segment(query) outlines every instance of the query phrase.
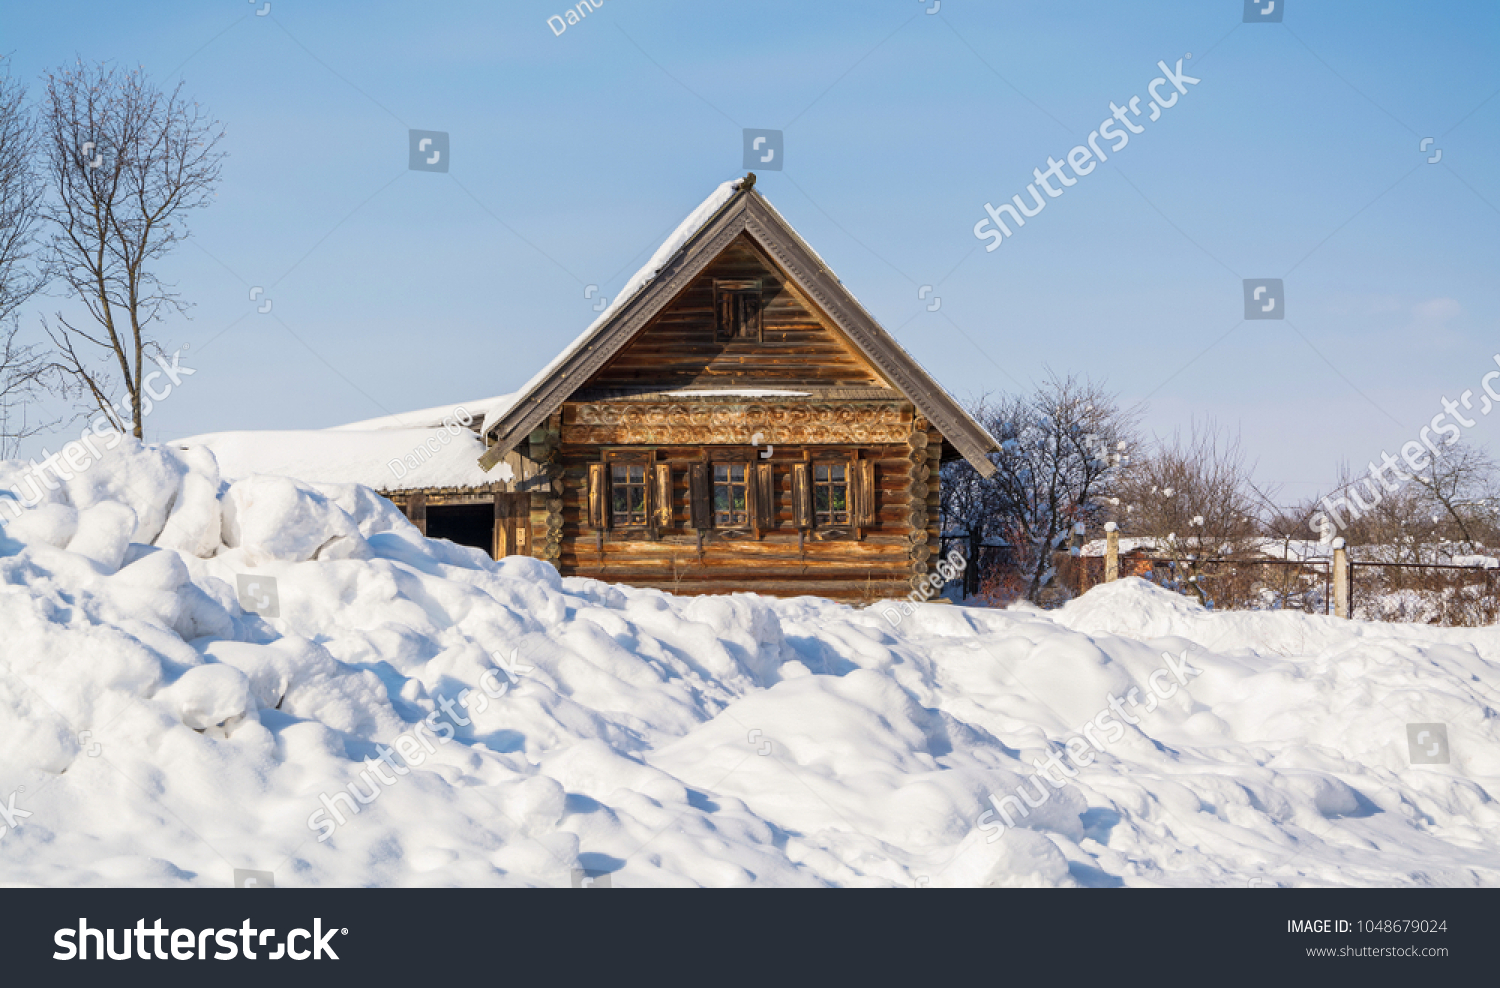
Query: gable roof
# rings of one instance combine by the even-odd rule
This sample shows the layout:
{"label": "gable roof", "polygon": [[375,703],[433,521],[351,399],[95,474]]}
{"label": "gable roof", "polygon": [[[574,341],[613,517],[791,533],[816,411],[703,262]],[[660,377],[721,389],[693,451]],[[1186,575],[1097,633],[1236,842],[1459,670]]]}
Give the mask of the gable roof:
{"label": "gable roof", "polygon": [[496,407],[482,425],[481,434],[495,442],[478,461],[487,470],[519,444],[630,341],[742,233],[754,240],[807,298],[814,302],[884,377],[907,398],[984,477],[995,471],[986,454],[999,448],[996,442],[857,301],[816,253],[753,186],[753,181],[735,180],[722,185],[690,214],[582,335],[530,380],[510,407]]}

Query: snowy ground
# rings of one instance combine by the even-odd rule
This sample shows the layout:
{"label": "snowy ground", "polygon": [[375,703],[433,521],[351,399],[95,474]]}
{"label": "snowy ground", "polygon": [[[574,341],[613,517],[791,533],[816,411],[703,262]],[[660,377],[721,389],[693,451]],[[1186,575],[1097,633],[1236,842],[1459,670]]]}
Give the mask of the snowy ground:
{"label": "snowy ground", "polygon": [[[493,562],[478,552],[420,538],[399,513],[367,491],[255,477],[223,485],[208,451],[125,446],[15,518],[0,501],[0,882],[16,885],[229,885],[235,868],[273,871],[276,885],[569,885],[575,870],[610,872],[613,885],[1145,886],[1500,885],[1499,630],[1368,624],[1293,613],[1213,613],[1135,579],[1096,589],[1057,612],[922,605],[893,625],[883,609],[745,595],[691,599],[567,578],[528,558]],[[243,611],[234,588],[246,574],[264,608],[275,580],[276,618]],[[1021,787],[1039,805],[1003,828],[994,810]],[[1416,753],[1436,750],[1435,764],[1413,764],[1410,725],[1445,725],[1446,749],[1431,728]],[[23,474],[20,464],[0,462],[0,497]],[[1036,763],[1053,766],[1060,789],[1037,778]]]}

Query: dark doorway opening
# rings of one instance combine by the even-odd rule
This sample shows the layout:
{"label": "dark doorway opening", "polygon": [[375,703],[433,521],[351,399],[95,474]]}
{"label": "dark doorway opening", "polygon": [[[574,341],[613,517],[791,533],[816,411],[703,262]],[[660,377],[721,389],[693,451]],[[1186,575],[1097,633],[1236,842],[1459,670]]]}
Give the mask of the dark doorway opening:
{"label": "dark doorway opening", "polygon": [[455,543],[480,549],[488,555],[493,553],[494,541],[495,509],[492,503],[469,505],[443,505],[427,507],[427,537],[437,539],[447,539]]}

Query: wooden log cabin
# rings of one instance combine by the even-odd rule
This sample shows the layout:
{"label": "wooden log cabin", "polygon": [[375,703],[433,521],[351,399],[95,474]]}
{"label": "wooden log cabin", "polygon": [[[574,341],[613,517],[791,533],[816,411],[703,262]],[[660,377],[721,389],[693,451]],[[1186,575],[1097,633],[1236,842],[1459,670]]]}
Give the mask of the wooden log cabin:
{"label": "wooden log cabin", "polygon": [[907,595],[937,563],[939,467],[960,455],[989,476],[995,441],[876,322],[754,186],[754,175],[724,185],[694,212],[586,332],[481,425],[483,469],[509,461],[521,492],[495,496],[495,553],[527,553],[552,562],[564,574],[690,594],[743,591],[782,596],[810,594],[859,602]]}

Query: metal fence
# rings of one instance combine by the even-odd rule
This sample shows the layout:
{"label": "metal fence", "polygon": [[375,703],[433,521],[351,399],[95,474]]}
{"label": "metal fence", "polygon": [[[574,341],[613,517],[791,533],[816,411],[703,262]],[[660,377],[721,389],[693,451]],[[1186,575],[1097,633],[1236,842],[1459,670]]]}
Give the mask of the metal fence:
{"label": "metal fence", "polygon": [[[1174,591],[1202,600],[1206,606],[1218,610],[1298,610],[1308,613],[1330,613],[1332,572],[1327,559],[1289,560],[1257,556],[1201,560],[1125,555],[1119,557],[1120,576],[1137,576]],[[1059,577],[1083,591],[1104,581],[1106,560],[1101,557],[1069,557],[1070,563],[1059,567]]]}
{"label": "metal fence", "polygon": [[1421,623],[1452,627],[1472,627],[1493,625],[1500,621],[1500,568],[1446,564],[1397,563],[1350,560],[1351,616],[1367,620]]}
{"label": "metal fence", "polygon": [[[1297,610],[1307,613],[1335,614],[1335,564],[1329,557],[1302,560],[1249,556],[1204,560],[1127,554],[1118,556],[1119,576],[1136,576],[1196,599],[1215,610]],[[1500,568],[1448,564],[1400,563],[1349,559],[1349,616],[1363,620],[1471,627],[1500,624]],[[1008,546],[983,546],[963,574],[965,596],[994,606],[1005,606],[1024,595],[1025,588]],[[1105,581],[1106,558],[1056,554],[1056,577],[1053,588],[1043,595],[1042,606],[1055,606]],[[944,538],[942,547],[956,546],[968,553],[967,540]]]}

